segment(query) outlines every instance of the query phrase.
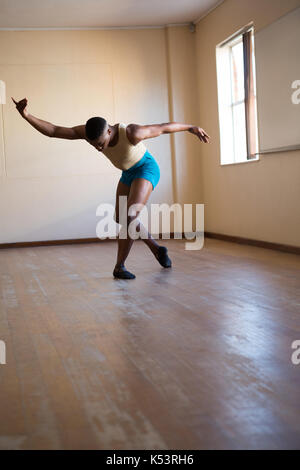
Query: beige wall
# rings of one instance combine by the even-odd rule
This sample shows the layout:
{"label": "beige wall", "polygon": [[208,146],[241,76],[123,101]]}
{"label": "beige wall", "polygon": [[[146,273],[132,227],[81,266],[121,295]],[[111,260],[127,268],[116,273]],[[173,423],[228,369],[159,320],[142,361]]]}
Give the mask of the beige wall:
{"label": "beige wall", "polygon": [[[196,54],[196,34],[189,32],[188,27],[168,27],[166,30],[166,35],[169,78],[169,83],[170,117],[172,121],[180,122],[197,125],[198,121],[198,109],[197,104],[198,96],[197,71],[195,60]],[[202,191],[202,181],[200,156],[201,144],[198,138],[186,132],[175,133],[171,137],[171,142],[174,160],[173,171],[174,193],[174,202],[190,204],[201,203],[203,198]]]}
{"label": "beige wall", "polygon": [[203,145],[191,134],[164,135],[146,142],[161,167],[161,179],[148,203],[205,203],[205,230],[213,232],[299,246],[299,152],[262,156],[258,162],[220,167],[219,129],[215,53],[216,45],[253,19],[256,30],[264,27],[300,4],[300,0],[226,0],[222,4],[197,24],[196,33],[191,33],[187,26],[133,30],[71,31],[0,31],[0,80],[6,79],[7,103],[1,107],[0,158],[0,243],[69,238],[94,237],[97,222],[96,209],[101,202],[114,203],[116,186],[121,173],[84,141],[64,141],[60,139],[50,139],[40,134],[18,115],[9,97],[28,98],[32,114],[56,124],[71,126],[83,123],[92,115],[105,115],[110,122],[137,122],[142,124],[175,121],[198,123],[206,129],[213,139],[210,145]]}
{"label": "beige wall", "polygon": [[201,160],[203,180],[203,200],[205,204],[205,230],[212,232],[292,245],[300,247],[300,227],[299,210],[300,188],[299,182],[300,168],[300,151],[262,156],[259,161],[220,167],[220,151],[215,51],[216,45],[253,20],[256,31],[271,23],[300,4],[299,0],[226,0],[222,4],[197,24],[196,36],[199,95],[199,115],[200,123],[214,139],[209,146],[201,146]]}
{"label": "beige wall", "polygon": [[[0,212],[0,243],[23,241],[91,237],[96,236],[96,208],[101,202],[114,203],[116,186],[121,173],[119,169],[114,168],[104,155],[98,153],[84,141],[70,141],[48,138],[39,133],[20,117],[10,99],[11,95],[18,99],[28,97],[30,113],[55,124],[69,126],[85,123],[88,118],[94,115],[104,116],[111,122],[137,122],[141,124],[167,122],[171,120],[170,109],[173,102],[173,116],[177,119],[193,119],[195,113],[191,108],[194,91],[186,87],[187,82],[196,86],[196,73],[193,61],[194,55],[194,37],[186,26],[168,31],[163,28],[154,29],[83,31],[0,31],[0,79],[6,81],[7,103],[1,108],[0,159],[1,163]],[[149,202],[173,204],[178,184],[171,176],[179,171],[183,174],[184,185],[179,185],[179,199],[192,201],[194,195],[187,181],[195,159],[190,142],[180,136],[172,147],[169,134],[144,142],[160,164],[161,179]],[[177,57],[172,53],[178,36],[180,38]],[[190,52],[185,58],[184,49],[187,45]],[[185,71],[179,74],[178,66]],[[172,92],[168,87],[172,83]]]}

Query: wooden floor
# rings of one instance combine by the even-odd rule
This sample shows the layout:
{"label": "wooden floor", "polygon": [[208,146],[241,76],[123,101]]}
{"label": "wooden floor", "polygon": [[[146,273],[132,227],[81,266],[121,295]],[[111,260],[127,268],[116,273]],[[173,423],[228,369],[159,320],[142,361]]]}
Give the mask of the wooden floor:
{"label": "wooden floor", "polygon": [[130,281],[112,279],[112,271],[116,256],[116,244],[112,241],[95,244],[28,248],[0,250],[0,339],[7,343],[7,365],[0,365],[0,449],[285,449],[300,449],[300,367],[291,363],[292,341],[300,340],[299,287],[300,258],[295,255],[210,239],[206,239],[204,249],[197,251],[185,251],[183,240],[167,240],[162,243],[168,246],[173,263],[173,269],[162,269],[143,241],[135,241],[126,265],[138,278]]}

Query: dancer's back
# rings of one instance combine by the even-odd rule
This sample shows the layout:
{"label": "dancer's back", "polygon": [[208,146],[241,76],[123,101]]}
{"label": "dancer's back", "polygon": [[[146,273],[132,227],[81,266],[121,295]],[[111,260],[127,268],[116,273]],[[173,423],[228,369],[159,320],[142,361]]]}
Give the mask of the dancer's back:
{"label": "dancer's back", "polygon": [[113,165],[122,170],[126,170],[130,168],[142,158],[145,153],[147,149],[143,142],[139,142],[138,144],[134,145],[129,141],[126,132],[126,124],[122,123],[118,123],[118,140],[117,144],[113,146],[109,146],[101,151],[112,163]]}

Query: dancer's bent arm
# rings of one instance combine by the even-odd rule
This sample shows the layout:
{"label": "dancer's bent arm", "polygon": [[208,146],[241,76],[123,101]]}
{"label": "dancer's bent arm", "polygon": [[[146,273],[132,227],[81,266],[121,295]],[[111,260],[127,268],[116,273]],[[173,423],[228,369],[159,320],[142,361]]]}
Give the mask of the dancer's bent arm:
{"label": "dancer's bent arm", "polygon": [[197,136],[203,143],[208,143],[210,138],[208,134],[201,127],[185,124],[174,122],[167,123],[147,125],[129,124],[127,127],[127,132],[129,133],[131,141],[132,141],[136,144],[141,141],[145,139],[157,137],[162,134],[178,132],[187,131]]}
{"label": "dancer's bent arm", "polygon": [[44,135],[50,137],[54,137],[73,140],[76,139],[85,139],[85,125],[80,125],[69,128],[67,127],[57,126],[51,123],[38,118],[28,113],[27,106],[27,99],[25,98],[17,103],[12,97],[13,102],[17,105],[15,106],[23,118],[27,121],[36,129]]}

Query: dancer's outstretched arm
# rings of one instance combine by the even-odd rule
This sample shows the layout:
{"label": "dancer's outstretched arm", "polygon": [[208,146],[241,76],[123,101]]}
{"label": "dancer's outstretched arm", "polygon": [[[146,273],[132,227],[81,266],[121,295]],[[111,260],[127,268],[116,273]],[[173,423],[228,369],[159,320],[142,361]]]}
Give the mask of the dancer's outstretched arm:
{"label": "dancer's outstretched arm", "polygon": [[209,143],[210,138],[208,134],[201,127],[185,124],[174,122],[167,123],[147,125],[129,124],[127,127],[127,131],[130,137],[130,140],[136,144],[141,141],[145,139],[157,137],[162,134],[178,132],[187,131],[199,137],[200,141],[205,143]]}
{"label": "dancer's outstretched arm", "polygon": [[81,125],[75,126],[70,128],[66,127],[57,126],[49,122],[40,119],[28,113],[27,106],[28,102],[26,98],[23,99],[17,102],[12,98],[13,102],[17,105],[15,106],[23,118],[29,122],[32,126],[44,135],[50,137],[54,137],[73,140],[76,139],[85,139],[85,125]]}

